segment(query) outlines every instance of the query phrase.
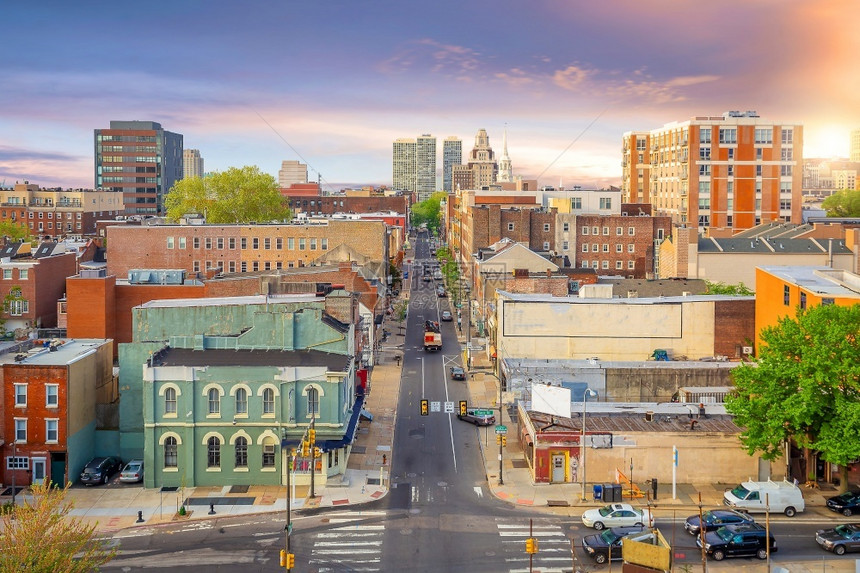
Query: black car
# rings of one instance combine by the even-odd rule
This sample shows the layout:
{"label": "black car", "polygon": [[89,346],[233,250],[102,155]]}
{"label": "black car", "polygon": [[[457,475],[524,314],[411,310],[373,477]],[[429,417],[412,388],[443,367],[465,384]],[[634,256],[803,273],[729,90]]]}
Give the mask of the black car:
{"label": "black car", "polygon": [[816,534],[816,541],[819,546],[838,555],[842,555],[847,552],[860,551],[860,524],[844,524],[828,530],[819,530]]}
{"label": "black car", "polygon": [[446,310],[441,312],[440,320],[449,322],[453,320],[453,316],[451,312]]}
{"label": "black car", "polygon": [[[715,509],[706,511],[702,515],[705,525],[705,531],[713,531],[725,525],[734,525],[739,524],[754,523],[754,519],[750,515],[737,511],[726,509]],[[694,515],[687,518],[685,522],[685,530],[692,535],[698,535],[700,531],[700,519],[699,515]]]}
{"label": "black car", "polygon": [[841,513],[846,516],[851,516],[852,514],[860,512],[860,490],[854,490],[827,499],[826,504],[827,508],[833,511]]}
{"label": "black car", "polygon": [[[742,557],[755,556],[760,559],[767,559],[767,532],[763,526],[756,524],[744,524],[740,525],[727,525],[705,534],[705,552],[716,561],[720,561],[727,557]],[[777,549],[774,537],[769,535],[770,552],[775,553]],[[701,537],[697,537],[697,546],[701,547],[702,543]]]}
{"label": "black car", "polygon": [[112,475],[118,472],[122,468],[122,464],[121,460],[115,457],[109,456],[107,457],[96,457],[86,464],[80,476],[80,483],[87,485],[92,485],[102,483],[107,483]]}
{"label": "black car", "polygon": [[450,368],[451,374],[451,378],[454,380],[465,380],[466,376],[465,375],[465,370],[461,367],[454,366]]}
{"label": "black car", "polygon": [[607,529],[598,534],[584,536],[582,540],[583,550],[597,563],[602,564],[606,562],[610,559],[614,560],[622,558],[622,539],[629,536],[645,531],[645,528],[641,526],[631,526]]}

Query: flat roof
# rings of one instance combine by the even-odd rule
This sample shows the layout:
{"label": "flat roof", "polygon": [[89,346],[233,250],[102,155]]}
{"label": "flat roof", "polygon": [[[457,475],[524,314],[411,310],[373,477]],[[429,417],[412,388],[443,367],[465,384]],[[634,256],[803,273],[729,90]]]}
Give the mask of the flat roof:
{"label": "flat roof", "polygon": [[[0,364],[10,364],[15,363],[20,364],[60,366],[69,364],[93,352],[100,347],[108,343],[109,339],[56,339],[61,343],[55,346],[56,350],[52,351],[46,346],[35,346],[28,351],[16,352],[10,352],[0,355]],[[14,360],[17,355],[27,356],[21,361]]]}
{"label": "flat roof", "polygon": [[[589,402],[586,414],[586,433],[599,432],[616,433],[636,431],[641,432],[688,432],[692,434],[699,432],[739,433],[741,429],[726,412],[723,404],[705,404],[706,415],[699,417],[697,405],[691,404],[663,403],[621,403]],[[535,429],[542,429],[542,433],[582,431],[582,414],[574,409],[570,418],[563,418],[540,412],[529,410],[530,404],[523,404]],[[652,412],[651,421],[646,421],[645,412]],[[696,420],[695,429],[689,429],[692,420]]]}
{"label": "flat roof", "polygon": [[313,293],[302,293],[298,294],[278,295],[255,295],[232,297],[175,299],[154,300],[142,304],[135,308],[162,308],[185,307],[234,306],[295,303],[306,302],[319,302],[324,301],[324,297],[319,297]]}
{"label": "flat roof", "polygon": [[278,367],[324,367],[329,371],[346,372],[349,368],[350,356],[331,353],[315,350],[238,350],[212,349],[200,350],[177,348],[167,348],[155,355],[156,366],[190,366],[194,367],[215,366],[255,366]]}
{"label": "flat roof", "polygon": [[711,295],[698,295],[655,297],[623,298],[619,297],[613,298],[582,298],[574,296],[562,297],[553,296],[548,294],[521,294],[498,290],[498,294],[512,301],[523,302],[546,303],[546,302],[572,304],[611,304],[634,305],[675,304],[688,302],[755,300],[755,296]]}
{"label": "flat roof", "polygon": [[836,270],[826,266],[761,266],[760,269],[781,279],[786,282],[818,294],[835,296],[860,298],[860,275],[841,270]]}

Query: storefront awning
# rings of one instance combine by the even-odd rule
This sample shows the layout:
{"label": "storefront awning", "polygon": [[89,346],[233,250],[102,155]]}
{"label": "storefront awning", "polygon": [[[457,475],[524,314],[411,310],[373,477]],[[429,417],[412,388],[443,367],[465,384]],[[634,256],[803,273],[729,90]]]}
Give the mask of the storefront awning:
{"label": "storefront awning", "polygon": [[[352,413],[348,422],[347,427],[341,439],[333,440],[326,440],[317,442],[316,446],[321,448],[323,452],[327,452],[341,448],[352,443],[356,432],[360,415],[362,411],[367,412],[362,408],[365,398],[363,394],[357,395],[352,409]],[[285,439],[281,441],[281,446],[285,448],[299,446],[301,442],[299,439]]]}

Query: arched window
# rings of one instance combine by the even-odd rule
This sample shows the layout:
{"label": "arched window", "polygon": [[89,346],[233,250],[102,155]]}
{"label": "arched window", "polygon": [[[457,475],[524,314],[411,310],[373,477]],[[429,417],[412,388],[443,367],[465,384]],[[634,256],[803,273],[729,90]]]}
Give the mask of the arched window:
{"label": "arched window", "polygon": [[173,468],[177,467],[178,449],[177,440],[174,436],[169,436],[164,441],[164,467],[168,467]]}
{"label": "arched window", "polygon": [[208,392],[208,408],[209,414],[220,414],[220,391],[216,388],[210,388]]}
{"label": "arched window", "polygon": [[308,411],[309,415],[317,416],[319,413],[319,394],[316,388],[311,387],[307,389],[307,403]]}
{"label": "arched window", "polygon": [[270,437],[266,437],[263,442],[262,467],[275,467],[275,440]]}
{"label": "arched window", "polygon": [[248,464],[247,463],[248,443],[245,437],[238,437],[235,441],[235,467],[239,467],[246,468]]}
{"label": "arched window", "polygon": [[212,468],[220,468],[220,452],[221,442],[218,437],[212,436],[207,440],[207,467]]}
{"label": "arched window", "polygon": [[275,406],[274,397],[275,399],[274,390],[270,388],[266,388],[263,392],[263,414],[274,414]]}
{"label": "arched window", "polygon": [[171,387],[166,388],[164,393],[165,401],[165,414],[177,414],[177,396],[176,389]]}
{"label": "arched window", "polygon": [[247,391],[243,388],[237,388],[235,395],[235,410],[236,414],[248,414],[248,408]]}

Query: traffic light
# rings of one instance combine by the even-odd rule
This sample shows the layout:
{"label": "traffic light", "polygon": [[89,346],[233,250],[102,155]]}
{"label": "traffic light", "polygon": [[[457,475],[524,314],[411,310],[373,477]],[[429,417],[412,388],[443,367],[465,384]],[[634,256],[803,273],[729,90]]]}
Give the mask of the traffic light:
{"label": "traffic light", "polygon": [[315,437],[316,433],[315,429],[309,429],[308,432],[308,440],[311,444],[315,443]]}
{"label": "traffic light", "polygon": [[292,553],[288,553],[286,556],[286,569],[289,570],[293,569],[295,566],[295,555]]}
{"label": "traffic light", "polygon": [[497,434],[496,437],[496,441],[497,445],[501,445],[502,443],[502,436],[499,434]]}
{"label": "traffic light", "polygon": [[318,458],[321,457],[322,453],[321,448],[317,447],[315,447],[314,446],[313,451],[314,458]]}
{"label": "traffic light", "polygon": [[305,441],[306,442],[302,442],[302,457],[308,457],[310,453],[310,448],[309,443]]}
{"label": "traffic light", "polygon": [[286,559],[287,554],[286,550],[282,549],[280,550],[280,554],[279,565],[282,567],[286,567],[287,557]]}
{"label": "traffic light", "polygon": [[505,435],[501,435],[501,444],[502,446],[506,446],[506,437]]}
{"label": "traffic light", "polygon": [[425,416],[429,415],[429,401],[423,398],[420,402],[420,412],[421,416]]}
{"label": "traffic light", "polygon": [[538,539],[531,537],[526,539],[526,553],[530,554],[534,554],[538,552]]}
{"label": "traffic light", "polygon": [[467,402],[468,401],[463,400],[459,401],[459,414],[464,417],[467,413]]}

